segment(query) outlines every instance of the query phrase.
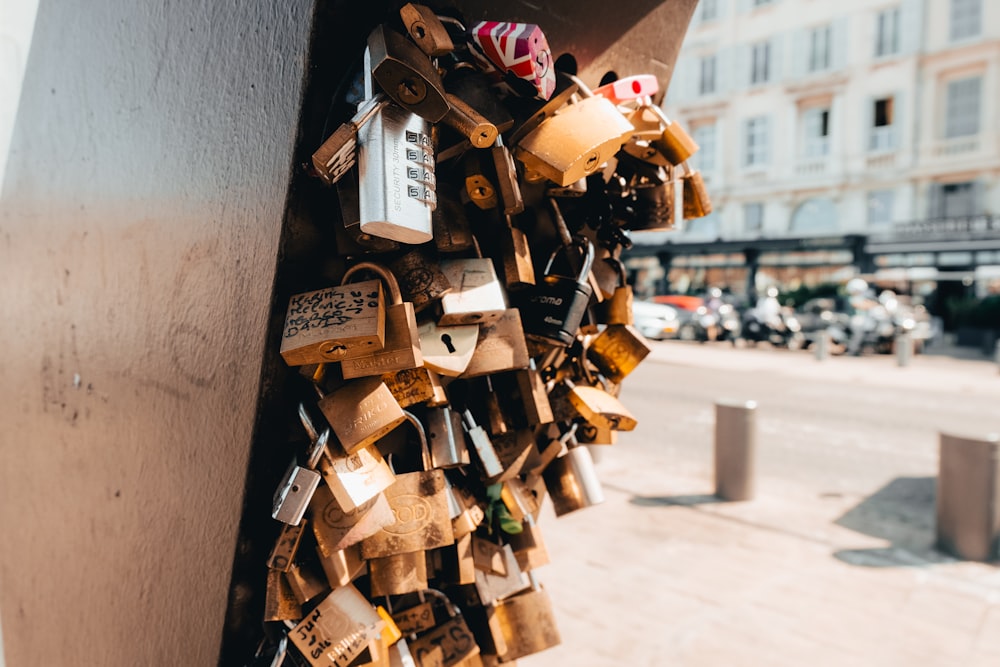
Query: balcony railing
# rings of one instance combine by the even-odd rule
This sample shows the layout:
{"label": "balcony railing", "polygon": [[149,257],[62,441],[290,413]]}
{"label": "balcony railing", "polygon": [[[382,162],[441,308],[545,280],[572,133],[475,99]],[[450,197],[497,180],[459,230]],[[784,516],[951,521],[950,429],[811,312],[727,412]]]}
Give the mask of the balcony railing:
{"label": "balcony railing", "polygon": [[795,167],[796,174],[799,176],[819,176],[824,175],[827,171],[827,166],[828,160],[824,158],[804,158],[799,160]]}
{"label": "balcony railing", "polygon": [[870,134],[869,147],[869,152],[885,152],[895,149],[895,134],[893,125],[885,125],[887,126],[873,127]]}
{"label": "balcony railing", "polygon": [[976,152],[980,145],[980,138],[977,134],[970,136],[943,140],[936,143],[933,148],[933,153],[935,157],[949,157]]}
{"label": "balcony railing", "polygon": [[872,155],[867,158],[866,162],[868,169],[873,170],[887,169],[895,166],[896,158],[896,153],[881,153],[883,154]]}
{"label": "balcony railing", "polygon": [[906,222],[893,225],[892,234],[896,237],[911,237],[915,238],[936,237],[950,237],[958,235],[981,235],[1000,236],[1000,217],[989,215],[976,215]]}

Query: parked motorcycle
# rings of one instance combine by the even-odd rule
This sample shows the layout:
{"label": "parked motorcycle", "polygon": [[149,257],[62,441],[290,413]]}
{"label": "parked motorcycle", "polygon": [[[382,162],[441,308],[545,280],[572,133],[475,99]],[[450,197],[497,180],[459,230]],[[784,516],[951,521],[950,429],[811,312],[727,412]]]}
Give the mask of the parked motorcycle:
{"label": "parked motorcycle", "polygon": [[782,347],[790,349],[798,349],[803,347],[805,341],[800,324],[793,311],[789,308],[782,308],[775,317],[765,321],[758,317],[753,310],[748,310],[744,315],[741,329],[740,338],[748,343],[753,344],[760,342],[766,342],[776,347]]}

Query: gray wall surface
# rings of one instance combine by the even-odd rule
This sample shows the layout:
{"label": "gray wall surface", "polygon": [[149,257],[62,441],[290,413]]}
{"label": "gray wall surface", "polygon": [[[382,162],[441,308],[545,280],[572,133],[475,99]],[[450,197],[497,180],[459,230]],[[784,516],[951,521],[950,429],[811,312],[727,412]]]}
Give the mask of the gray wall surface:
{"label": "gray wall surface", "polygon": [[0,207],[0,526],[0,602],[7,665],[211,665],[217,660],[256,407],[264,339],[294,144],[312,13],[312,2],[263,3],[103,0],[72,2],[41,1]]}

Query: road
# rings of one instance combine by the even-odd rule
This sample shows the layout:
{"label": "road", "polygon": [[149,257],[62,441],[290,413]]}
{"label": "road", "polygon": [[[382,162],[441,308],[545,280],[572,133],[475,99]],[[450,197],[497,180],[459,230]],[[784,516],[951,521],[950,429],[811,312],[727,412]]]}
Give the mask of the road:
{"label": "road", "polygon": [[[1000,430],[1000,374],[995,363],[921,354],[903,368],[891,356],[839,357],[818,361],[808,353],[669,341],[655,344],[653,354],[625,381],[621,398],[639,420],[638,428],[599,452],[597,468],[605,487],[606,502],[556,519],[548,503],[540,521],[552,561],[536,573],[552,598],[563,639],[562,645],[519,662],[530,666],[571,664],[586,667],[621,665],[982,665],[1000,665],[1000,575],[993,565],[959,561],[934,550],[934,495],[939,431],[978,437]],[[757,497],[751,502],[721,503],[712,497],[712,445],[715,401],[729,399],[758,401]]]}

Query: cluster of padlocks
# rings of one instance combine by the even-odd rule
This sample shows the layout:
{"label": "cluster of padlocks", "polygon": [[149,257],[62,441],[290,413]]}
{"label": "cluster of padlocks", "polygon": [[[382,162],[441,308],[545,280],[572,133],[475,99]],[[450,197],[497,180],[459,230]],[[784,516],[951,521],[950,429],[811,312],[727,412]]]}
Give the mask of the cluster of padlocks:
{"label": "cluster of padlocks", "polygon": [[698,146],[652,102],[658,82],[648,74],[609,81],[590,91],[571,71],[560,70],[538,25],[488,22],[472,24],[408,3],[396,21],[371,31],[357,81],[343,95],[358,111],[314,152],[313,174],[337,190],[343,218],[332,253],[349,261],[341,283],[291,297],[280,344],[282,358],[316,388],[317,402],[300,405],[299,417],[311,446],[296,456],[274,497],[273,517],[283,524],[268,563],[265,623],[279,630],[271,664],[452,666],[509,663],[560,643],[551,602],[532,572],[549,561],[537,522],[544,497],[550,498],[557,517],[604,500],[588,445],[609,445],[637,422],[618,398],[621,383],[651,350],[632,324],[632,294],[619,256],[632,231],[672,228],[676,219],[702,216],[711,209],[702,181],[685,163]]}

